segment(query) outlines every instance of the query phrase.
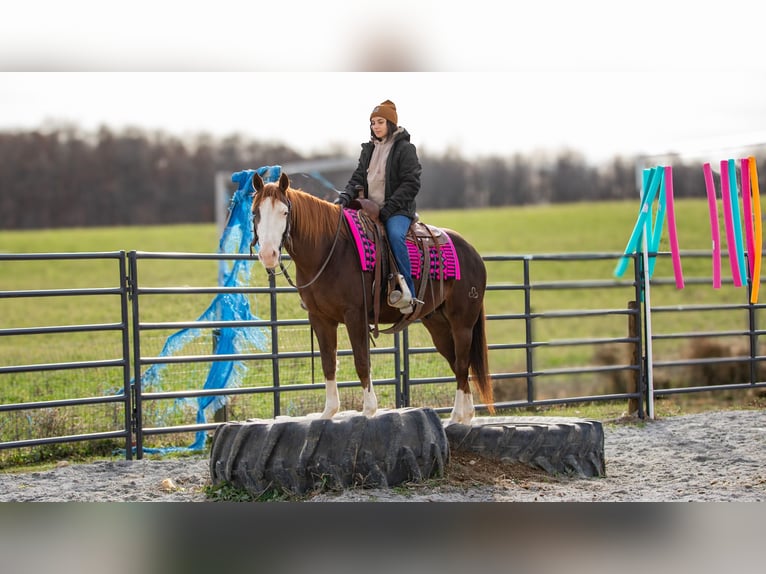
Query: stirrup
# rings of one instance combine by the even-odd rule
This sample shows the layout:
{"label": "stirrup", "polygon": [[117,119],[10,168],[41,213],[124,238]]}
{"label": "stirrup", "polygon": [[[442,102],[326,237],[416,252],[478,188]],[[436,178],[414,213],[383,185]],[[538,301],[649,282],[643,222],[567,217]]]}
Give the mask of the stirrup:
{"label": "stirrup", "polygon": [[412,298],[409,293],[404,292],[399,290],[394,290],[389,293],[388,300],[389,305],[393,307],[400,308],[406,307],[411,304]]}
{"label": "stirrup", "polygon": [[403,315],[407,315],[413,313],[419,304],[424,304],[424,302],[418,299],[413,297],[408,305],[403,307],[398,308]]}

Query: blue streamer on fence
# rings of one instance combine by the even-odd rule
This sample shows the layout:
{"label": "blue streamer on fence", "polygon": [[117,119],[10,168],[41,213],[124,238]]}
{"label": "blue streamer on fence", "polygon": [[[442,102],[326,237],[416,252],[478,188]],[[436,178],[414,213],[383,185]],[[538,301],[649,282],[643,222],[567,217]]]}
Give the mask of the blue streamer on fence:
{"label": "blue streamer on fence", "polygon": [[[276,182],[281,174],[281,166],[265,166],[255,170],[244,170],[232,174],[232,180],[238,186],[230,202],[228,219],[219,243],[219,253],[249,253],[253,237],[251,208],[253,188],[252,180],[255,172],[266,182]],[[225,355],[234,355],[254,348],[263,350],[268,348],[268,336],[263,328],[245,327],[222,327],[216,333],[214,354]],[[249,301],[244,293],[224,293],[216,296],[207,309],[199,316],[198,321],[251,321],[259,319],[251,311]],[[247,370],[244,361],[213,361],[202,389],[236,388],[240,385]],[[236,287],[250,284],[253,259],[238,259],[232,261],[224,260],[220,261],[218,277],[219,286]],[[226,395],[209,395],[192,399],[178,399],[177,406],[193,403],[196,408],[196,424],[206,424],[208,413],[214,413],[227,403]],[[207,336],[206,331],[199,328],[188,328],[176,332],[167,339],[160,356],[171,356],[179,353],[181,349],[193,341]],[[207,436],[206,431],[198,431],[192,444],[186,447],[143,448],[144,452],[158,454],[181,451],[198,451],[204,449]],[[162,374],[167,365],[158,363],[151,366],[142,377],[142,388],[162,388]]]}

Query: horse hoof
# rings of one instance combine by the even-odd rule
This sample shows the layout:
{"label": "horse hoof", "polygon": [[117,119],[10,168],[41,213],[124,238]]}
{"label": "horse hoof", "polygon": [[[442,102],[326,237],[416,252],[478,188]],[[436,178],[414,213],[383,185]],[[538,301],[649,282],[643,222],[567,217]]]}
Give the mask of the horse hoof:
{"label": "horse hoof", "polygon": [[333,418],[336,413],[337,415],[337,409],[333,410],[326,410],[320,414],[319,419],[324,419],[328,420]]}
{"label": "horse hoof", "polygon": [[445,427],[456,424],[471,425],[473,420],[473,415],[469,416],[457,416],[453,414],[444,424]]}
{"label": "horse hoof", "polygon": [[450,426],[456,424],[465,424],[460,422],[457,418],[451,417],[451,418],[445,421],[444,424],[445,427]]}

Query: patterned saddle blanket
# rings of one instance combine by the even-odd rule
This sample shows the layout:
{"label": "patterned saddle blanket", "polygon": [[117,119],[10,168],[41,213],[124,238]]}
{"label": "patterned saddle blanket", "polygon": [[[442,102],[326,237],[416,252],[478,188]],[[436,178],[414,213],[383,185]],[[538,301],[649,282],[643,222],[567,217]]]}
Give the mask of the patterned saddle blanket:
{"label": "patterned saddle blanket", "polygon": [[[448,234],[439,228],[427,225],[419,221],[415,221],[409,229],[406,239],[406,244],[410,257],[412,276],[415,280],[419,279],[427,266],[429,275],[432,280],[460,279],[460,266],[454,245]],[[377,246],[367,229],[358,210],[354,209],[344,209],[344,214],[354,239],[362,270],[371,272],[375,267],[377,255]]]}

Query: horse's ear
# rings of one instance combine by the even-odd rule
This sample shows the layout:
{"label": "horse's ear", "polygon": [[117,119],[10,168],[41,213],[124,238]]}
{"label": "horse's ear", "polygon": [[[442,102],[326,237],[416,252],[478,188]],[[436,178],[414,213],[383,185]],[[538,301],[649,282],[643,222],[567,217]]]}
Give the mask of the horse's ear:
{"label": "horse's ear", "polygon": [[290,184],[289,179],[289,178],[286,173],[282,172],[282,173],[279,180],[279,186],[281,191],[284,192],[288,189]]}
{"label": "horse's ear", "polygon": [[252,182],[254,189],[256,193],[260,192],[263,188],[264,184],[262,179],[256,171],[253,176]]}

